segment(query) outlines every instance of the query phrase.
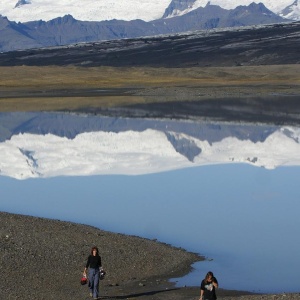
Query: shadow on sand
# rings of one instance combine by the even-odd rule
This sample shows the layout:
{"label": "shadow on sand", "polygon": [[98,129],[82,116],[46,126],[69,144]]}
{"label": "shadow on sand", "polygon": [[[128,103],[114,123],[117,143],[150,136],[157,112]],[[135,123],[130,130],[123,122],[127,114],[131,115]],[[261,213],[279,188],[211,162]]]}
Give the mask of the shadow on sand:
{"label": "shadow on sand", "polygon": [[159,293],[164,293],[180,289],[178,288],[174,288],[172,289],[168,289],[152,291],[148,291],[137,293],[123,295],[113,296],[102,296],[98,298],[100,299],[125,299],[136,298],[144,296],[152,296]]}

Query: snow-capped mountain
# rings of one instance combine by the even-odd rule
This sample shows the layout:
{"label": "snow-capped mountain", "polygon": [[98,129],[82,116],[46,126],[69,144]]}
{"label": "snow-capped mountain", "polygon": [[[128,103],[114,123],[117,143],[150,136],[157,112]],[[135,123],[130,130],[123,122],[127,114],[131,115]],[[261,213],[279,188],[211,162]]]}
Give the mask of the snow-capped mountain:
{"label": "snow-capped mountain", "polygon": [[40,114],[32,113],[23,115],[17,114],[2,114],[0,119],[1,125],[0,138],[0,175],[23,179],[34,177],[77,176],[103,174],[120,174],[137,175],[211,164],[238,163],[246,163],[271,169],[279,166],[300,165],[300,129],[294,127],[256,126],[252,125],[216,124],[183,121],[153,120],[139,120],[108,118],[55,114]]}
{"label": "snow-capped mountain", "polygon": [[47,21],[59,17],[66,15],[72,15],[75,19],[85,21],[98,21],[118,19],[119,20],[131,20],[140,19],[146,21],[150,21],[166,17],[171,17],[185,14],[200,7],[204,7],[209,4],[219,6],[226,9],[233,9],[239,6],[247,6],[252,3],[262,3],[273,12],[287,18],[300,19],[299,5],[298,0],[209,0],[129,0],[104,0],[100,1],[90,0],[81,1],[73,0],[54,0],[50,1],[40,0],[1,0],[0,5],[0,15],[5,16],[11,21],[24,22],[39,20]]}
{"label": "snow-capped mountain", "polygon": [[[253,3],[257,3],[257,4],[261,3],[265,5],[268,9],[277,14],[279,14],[283,17],[289,18],[292,17],[283,11],[289,7],[294,11],[293,19],[299,19],[300,17],[299,11],[298,0],[224,0],[172,0],[168,10],[171,12],[164,17],[171,17],[188,13],[189,11],[194,10],[200,7],[204,7],[207,5],[216,5],[221,7],[225,9],[233,9],[239,6],[247,6]],[[187,3],[187,5],[183,6],[179,3]],[[173,5],[174,9],[170,10]]]}
{"label": "snow-capped mountain", "polygon": [[[17,23],[0,16],[0,52],[38,48],[65,46],[72,52],[66,54],[62,48],[43,49],[58,53],[44,56],[41,52],[40,59],[36,60],[37,56],[23,52],[18,52],[12,56],[0,53],[0,65],[27,64],[29,60],[34,64],[52,64],[51,59],[55,59],[56,63],[66,64],[65,58],[72,64],[80,64],[85,61],[95,65],[113,64],[117,66],[131,64],[135,65],[146,64],[166,66],[168,61],[173,66],[178,63],[185,64],[189,61],[200,66],[202,62],[206,66],[208,62],[213,65],[213,58],[212,54],[218,52],[214,58],[218,61],[217,65],[223,63],[236,65],[238,61],[242,60],[244,64],[284,64],[293,64],[299,62],[299,54],[297,50],[299,22],[289,22],[269,10],[262,4],[251,4],[247,6],[240,6],[232,10],[228,10],[212,5],[208,5],[204,8],[199,8],[182,16],[147,22],[141,20],[125,21],[118,20],[95,22],[78,21],[69,15],[49,21],[37,21],[25,23]],[[113,54],[125,51],[130,51],[131,60],[126,56]],[[228,54],[228,45],[233,44],[240,46],[231,49]],[[227,57],[220,60],[226,47]],[[85,43],[84,49],[80,46],[76,43]],[[176,51],[177,47],[183,48],[180,52]],[[112,55],[108,62],[107,55]],[[155,51],[159,51],[160,55],[156,55]],[[248,50],[249,45],[254,51]],[[233,31],[238,36],[233,36]],[[217,36],[215,42],[213,36]],[[222,39],[218,38],[221,33]]]}
{"label": "snow-capped mountain", "polygon": [[299,20],[300,18],[300,9],[299,0],[295,0],[292,4],[288,6],[279,12],[279,14],[280,16],[294,20]]}

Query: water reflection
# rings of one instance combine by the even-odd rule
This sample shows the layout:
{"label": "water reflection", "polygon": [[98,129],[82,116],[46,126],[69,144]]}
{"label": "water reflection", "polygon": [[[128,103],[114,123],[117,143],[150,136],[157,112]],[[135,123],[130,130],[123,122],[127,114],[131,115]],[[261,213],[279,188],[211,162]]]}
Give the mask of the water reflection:
{"label": "water reflection", "polygon": [[[298,186],[300,167],[291,165],[298,165],[299,155],[299,129],[292,127],[286,127],[221,124],[208,124],[162,120],[138,120],[103,118],[93,116],[54,114],[26,114],[17,113],[0,115],[1,125],[0,161],[2,175],[0,179],[0,210],[10,212],[71,221],[88,224],[107,230],[157,239],[201,254],[213,260],[195,264],[195,271],[181,279],[174,279],[180,285],[199,285],[201,279],[209,269],[214,270],[222,288],[267,292],[297,292],[300,266],[298,231],[300,220],[298,216],[300,192]],[[95,161],[88,159],[96,156],[100,151],[104,160],[110,162],[110,168],[104,168],[99,155]],[[74,176],[96,174],[103,172],[101,176]],[[11,177],[19,178],[38,177],[25,180],[17,180]],[[143,174],[139,176],[128,176],[124,174]],[[291,166],[266,169],[280,165]],[[114,171],[115,166],[120,168],[118,172]],[[56,177],[69,174],[73,176]],[[61,165],[59,170],[54,164]]]}
{"label": "water reflection", "polygon": [[280,165],[300,165],[299,148],[300,129],[293,127],[281,127],[261,125],[213,123],[206,123],[187,121],[134,119],[104,117],[57,113],[12,113],[8,114],[0,114],[0,149],[1,153],[0,174],[21,179],[32,177],[49,177],[67,175],[124,174],[144,174],[184,168],[194,166],[219,163],[249,163],[253,165],[272,169]]}

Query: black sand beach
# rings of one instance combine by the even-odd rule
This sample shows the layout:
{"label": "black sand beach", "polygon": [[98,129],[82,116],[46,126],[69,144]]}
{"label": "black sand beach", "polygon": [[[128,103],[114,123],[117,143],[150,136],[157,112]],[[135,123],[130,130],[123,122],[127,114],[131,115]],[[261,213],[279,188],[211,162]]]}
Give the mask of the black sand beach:
{"label": "black sand beach", "polygon": [[146,295],[148,292],[153,294],[173,287],[166,281],[169,277],[183,275],[189,271],[192,262],[203,259],[195,254],[189,253],[182,249],[178,249],[162,243],[137,237],[106,232],[89,226],[39,218],[4,213],[0,213],[1,225],[1,246],[0,250],[1,262],[0,299],[86,299],[88,294],[88,287],[80,285],[80,280],[91,246],[97,245],[102,256],[103,266],[107,272],[106,278],[101,284],[102,295],[113,298],[129,298],[136,294]]}
{"label": "black sand beach", "polygon": [[[173,277],[181,276],[189,272],[191,263],[204,259],[196,254],[187,252],[183,249],[175,248],[169,245],[137,237],[107,232],[90,226],[40,218],[5,213],[1,212],[0,216],[1,224],[0,234],[1,242],[0,252],[1,260],[0,299],[24,299],[29,300],[42,299],[46,300],[54,299],[58,300],[69,299],[89,299],[87,286],[81,286],[80,280],[86,259],[92,245],[98,245],[103,261],[103,266],[107,272],[106,278],[100,283],[101,299],[154,299],[158,300],[167,299],[199,299],[199,287],[176,287],[167,280]],[[300,294],[268,295],[257,295],[241,291],[228,291],[221,288],[218,292],[219,299],[230,299],[238,297],[244,300],[254,300],[263,299],[268,300],[283,299],[287,300],[300,298]]]}
{"label": "black sand beach", "polygon": [[[107,272],[105,280],[101,281],[101,296],[108,299],[125,299],[129,298],[146,299],[169,299],[174,298],[183,299],[198,296],[198,288],[175,288],[173,284],[168,282],[168,278],[182,276],[190,271],[192,262],[204,259],[198,255],[187,252],[183,249],[175,248],[169,245],[137,237],[107,232],[90,226],[40,218],[4,213],[0,213],[1,226],[0,233],[1,243],[0,254],[1,258],[0,299],[88,299],[88,287],[79,285],[86,260],[92,246],[97,245],[102,256],[103,266]],[[240,293],[224,291],[224,295],[235,295]]]}

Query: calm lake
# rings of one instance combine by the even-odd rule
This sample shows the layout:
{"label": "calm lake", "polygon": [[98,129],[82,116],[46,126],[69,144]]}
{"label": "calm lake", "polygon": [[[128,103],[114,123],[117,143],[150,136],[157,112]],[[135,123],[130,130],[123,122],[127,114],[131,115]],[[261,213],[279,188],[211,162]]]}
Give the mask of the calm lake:
{"label": "calm lake", "polygon": [[[63,118],[56,115],[56,122],[46,122],[47,117],[36,114],[14,115],[0,114],[1,127],[0,160],[0,211],[64,220],[92,225],[105,230],[155,239],[205,256],[207,261],[195,263],[193,272],[182,278],[173,278],[177,285],[198,286],[208,270],[213,271],[222,288],[272,293],[279,292],[299,292],[300,262],[298,233],[300,226],[300,196],[299,181],[300,175],[297,128],[258,127],[245,125],[182,123],[184,130],[180,129],[180,122],[167,124],[162,121],[152,121],[150,128],[160,133],[164,132],[166,139],[176,151],[164,146],[169,152],[158,154],[156,146],[146,149],[146,143],[140,135],[139,144],[130,143],[141,150],[133,156],[147,162],[140,174],[132,174],[131,166],[135,164],[122,139],[123,148],[111,138],[112,132],[119,135],[129,130],[144,134],[145,128],[135,120],[133,125],[127,120],[105,120],[117,127],[111,127],[101,119],[101,125],[95,126],[96,119],[77,116]],[[50,133],[68,142],[84,132],[100,132],[110,133],[110,137],[101,136],[109,150],[118,146],[119,173],[109,175],[93,167],[91,174],[81,174],[79,167],[71,177],[69,169],[74,170],[74,162],[61,155],[54,162],[64,166],[51,177],[43,164],[51,153],[45,150],[51,147],[44,140],[42,145],[37,143]],[[80,158],[73,145],[66,144],[68,155]],[[80,151],[86,156],[101,150],[100,143],[97,148],[90,149],[88,153]],[[22,165],[24,156],[29,169],[18,169],[15,165]],[[118,165],[106,152],[106,160],[111,160],[111,166]],[[15,151],[23,156],[10,156],[8,150]],[[17,179],[22,174],[32,174],[21,180]],[[92,164],[102,166],[100,161],[93,160]],[[154,158],[159,159],[158,167],[154,166]],[[37,127],[38,118],[44,122]],[[93,143],[85,137],[86,144]],[[213,164],[213,158],[218,160]],[[161,144],[166,140],[160,139]],[[125,174],[126,167],[129,174]],[[32,131],[38,128],[39,132]]]}

